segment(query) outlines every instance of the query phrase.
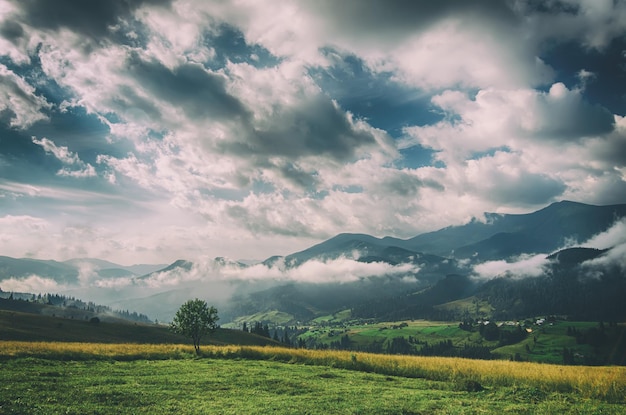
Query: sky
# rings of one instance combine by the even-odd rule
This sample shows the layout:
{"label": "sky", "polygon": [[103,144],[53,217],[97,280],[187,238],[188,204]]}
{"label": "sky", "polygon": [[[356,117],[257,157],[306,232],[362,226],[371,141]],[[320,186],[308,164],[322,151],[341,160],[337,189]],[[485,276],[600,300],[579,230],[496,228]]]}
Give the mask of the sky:
{"label": "sky", "polygon": [[598,205],[626,203],[626,0],[442,0],[438,2],[393,0],[292,1],[286,0],[0,0],[0,255],[61,260],[91,256],[127,265],[221,256],[237,259],[259,259],[292,253],[346,231],[404,238],[482,217],[483,212],[526,213],[563,199]]}

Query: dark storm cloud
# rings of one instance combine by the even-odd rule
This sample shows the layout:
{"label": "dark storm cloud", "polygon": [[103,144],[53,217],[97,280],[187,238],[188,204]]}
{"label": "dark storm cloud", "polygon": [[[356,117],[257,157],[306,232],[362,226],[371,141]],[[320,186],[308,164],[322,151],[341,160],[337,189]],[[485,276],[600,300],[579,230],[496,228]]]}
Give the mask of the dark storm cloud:
{"label": "dark storm cloud", "polygon": [[592,77],[585,83],[584,96],[590,103],[602,105],[615,114],[626,116],[626,53],[626,37],[622,37],[613,40],[608,48],[601,52],[589,49],[575,42],[569,42],[558,44],[550,44],[541,55],[542,59],[549,65],[558,68],[559,76],[566,85],[575,85],[580,83],[580,71],[583,69],[592,73]]}
{"label": "dark storm cloud", "polygon": [[105,36],[109,33],[109,27],[115,25],[120,18],[124,18],[131,15],[136,9],[145,4],[152,5],[168,6],[172,0],[56,0],[52,1],[46,0],[21,0],[17,3],[22,12],[24,22],[35,27],[56,30],[67,28],[71,30],[96,39]]}
{"label": "dark storm cloud", "polygon": [[135,54],[131,54],[126,63],[129,72],[141,86],[149,91],[156,97],[164,101],[183,108],[188,116],[193,119],[201,119],[207,117],[218,119],[223,118],[231,120],[239,117],[245,119],[249,116],[248,112],[240,101],[226,91],[226,81],[223,76],[209,72],[199,64],[185,63],[173,69],[168,68],[158,61],[145,61]]}
{"label": "dark storm cloud", "polygon": [[494,174],[489,185],[486,189],[489,193],[484,196],[498,203],[536,205],[540,205],[548,203],[552,201],[564,192],[568,188],[565,184],[544,175],[538,174],[527,173],[517,177],[513,178],[502,175]]}
{"label": "dark storm cloud", "polygon": [[586,102],[582,101],[546,109],[550,117],[554,117],[554,122],[550,124],[549,120],[544,132],[555,138],[566,139],[603,135],[611,132],[614,128],[614,115],[604,107],[597,105],[592,105]]}
{"label": "dark storm cloud", "polygon": [[274,122],[268,123],[267,129],[258,127],[251,131],[244,141],[238,140],[221,145],[226,151],[242,155],[250,154],[265,156],[277,155],[295,159],[308,156],[326,156],[335,161],[349,161],[355,154],[355,150],[363,146],[375,145],[376,141],[373,135],[369,132],[357,130],[344,112],[325,96],[317,95],[284,109]]}
{"label": "dark storm cloud", "polygon": [[403,36],[421,29],[426,29],[432,24],[451,15],[477,19],[487,19],[509,25],[516,24],[517,18],[505,1],[495,0],[479,0],[475,1],[457,0],[424,1],[406,0],[344,0],[340,1],[324,0],[312,3],[311,7],[326,18],[333,21],[340,26],[342,31],[357,33],[367,39]]}
{"label": "dark storm cloud", "polygon": [[24,29],[19,23],[9,20],[0,23],[0,35],[9,41],[14,42],[19,39],[24,35]]}
{"label": "dark storm cloud", "polygon": [[310,224],[305,223],[307,218],[299,218],[295,216],[288,221],[280,223],[276,223],[276,210],[266,207],[256,207],[252,208],[241,205],[234,205],[226,208],[226,214],[235,220],[244,222],[249,229],[253,232],[260,235],[268,233],[275,235],[298,237],[305,237],[315,235],[315,230],[311,228]]}
{"label": "dark storm cloud", "polygon": [[277,167],[282,176],[296,186],[305,189],[309,189],[314,188],[317,183],[317,179],[314,173],[304,171],[301,167],[295,164],[291,163],[287,163]]}
{"label": "dark storm cloud", "polygon": [[111,99],[111,102],[114,107],[120,109],[126,117],[137,117],[146,116],[155,121],[161,119],[161,114],[154,102],[146,98],[139,96],[135,90],[128,86],[124,85],[119,87],[118,94]]}
{"label": "dark storm cloud", "polygon": [[401,173],[394,175],[389,178],[382,181],[381,185],[384,186],[385,190],[391,193],[402,196],[416,196],[422,188],[426,187],[441,191],[445,188],[440,184],[433,180],[423,181],[412,175],[404,173]]}
{"label": "dark storm cloud", "polygon": [[591,152],[595,158],[602,160],[617,167],[626,167],[626,131],[615,131],[614,133],[597,139],[595,139],[591,147]]}

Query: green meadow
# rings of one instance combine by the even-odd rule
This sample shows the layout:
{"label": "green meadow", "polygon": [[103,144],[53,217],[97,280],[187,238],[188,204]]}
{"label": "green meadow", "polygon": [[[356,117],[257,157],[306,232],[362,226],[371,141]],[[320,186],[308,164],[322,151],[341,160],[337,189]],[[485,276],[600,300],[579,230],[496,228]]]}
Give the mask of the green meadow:
{"label": "green meadow", "polygon": [[466,414],[487,413],[538,414],[621,414],[626,412],[626,367],[578,367],[503,361],[483,361],[454,358],[381,355],[334,351],[321,351],[253,346],[204,346],[201,356],[195,356],[192,346],[40,342],[0,342],[0,414],[248,414]]}
{"label": "green meadow", "polygon": [[[207,339],[199,356],[185,338],[175,336],[164,326],[110,323],[34,315],[12,311],[0,311],[0,414],[372,414],[474,414],[478,413],[545,414],[626,414],[626,366],[568,366],[544,363],[549,358],[558,363],[559,350],[565,345],[584,352],[566,332],[575,329],[581,332],[596,327],[597,323],[561,322],[538,328],[521,343],[493,350],[502,354],[502,360],[477,360],[449,357],[394,355],[349,351],[286,348],[267,338],[236,330],[220,329]],[[356,345],[387,341],[399,337],[411,337],[417,342],[434,343],[449,339],[456,347],[468,342],[485,344],[478,333],[461,330],[458,323],[415,321],[323,327],[307,331],[303,336],[315,335],[324,342],[348,335]],[[543,359],[543,363],[510,361],[507,356],[513,352]],[[338,320],[328,319],[321,323],[337,324]]]}

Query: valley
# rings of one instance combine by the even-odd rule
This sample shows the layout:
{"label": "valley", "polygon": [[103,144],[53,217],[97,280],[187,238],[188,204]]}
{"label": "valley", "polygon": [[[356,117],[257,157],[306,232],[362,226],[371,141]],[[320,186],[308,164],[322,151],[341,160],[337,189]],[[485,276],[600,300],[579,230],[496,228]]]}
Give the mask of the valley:
{"label": "valley", "polygon": [[[624,364],[623,353],[609,353],[626,348],[622,335],[626,315],[626,282],[624,226],[626,205],[595,206],[565,200],[527,214],[486,214],[463,225],[450,227],[404,239],[344,233],[299,252],[255,262],[243,262],[222,257],[175,261],[171,264],[125,266],[95,259],[76,259],[63,262],[0,257],[0,308],[51,317],[114,323],[125,319],[140,323],[168,323],[179,306],[189,298],[200,297],[218,308],[221,328],[243,333],[258,325],[258,335],[283,344],[314,349],[340,349],[369,352],[507,359],[570,364]],[[59,293],[15,290],[37,286],[57,288]],[[537,326],[539,318],[550,323]]]}
{"label": "valley", "polygon": [[[601,208],[564,201],[527,215],[486,215],[485,219],[404,240],[343,233],[307,250],[254,263],[245,263],[222,258],[176,261],[167,266],[130,268],[93,260],[60,262],[0,257],[0,382],[11,387],[0,388],[0,412],[9,414],[36,413],[238,413],[434,414],[515,413],[624,413],[626,390],[626,281],[623,231],[626,204]],[[182,302],[197,296],[218,307],[221,327],[202,341],[200,352],[195,353],[189,339],[173,334],[167,325]],[[52,287],[53,293],[36,287]]]}

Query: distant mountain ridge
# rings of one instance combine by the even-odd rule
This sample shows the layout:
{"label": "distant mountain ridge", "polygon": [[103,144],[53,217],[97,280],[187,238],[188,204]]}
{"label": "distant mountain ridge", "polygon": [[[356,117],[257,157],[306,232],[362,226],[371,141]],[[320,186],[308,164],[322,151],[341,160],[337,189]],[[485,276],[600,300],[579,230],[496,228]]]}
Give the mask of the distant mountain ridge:
{"label": "distant mountain ridge", "polygon": [[[284,256],[273,256],[258,264],[249,264],[220,257],[199,264],[181,258],[169,265],[139,265],[127,267],[96,259],[80,259],[63,262],[0,257],[0,288],[4,279],[39,275],[63,283],[77,281],[81,272],[95,272],[102,278],[129,277],[135,289],[108,302],[164,319],[172,315],[182,298],[195,295],[226,292],[234,297],[220,305],[225,320],[272,311],[292,315],[296,322],[347,307],[365,318],[457,317],[454,304],[466,304],[462,298],[473,298],[483,304],[489,303],[494,314],[507,317],[543,311],[579,312],[581,302],[597,309],[587,314],[607,316],[609,308],[626,315],[626,309],[616,303],[615,292],[625,292],[624,275],[610,263],[619,252],[609,249],[600,250],[580,245],[594,236],[606,231],[617,221],[626,217],[626,204],[597,206],[567,201],[562,201],[528,214],[506,214],[486,213],[481,220],[475,219],[464,225],[452,226],[406,239],[359,234],[343,233],[301,251]],[[300,267],[324,271],[335,266],[348,273],[358,262],[360,269],[366,269],[368,264],[379,273],[372,279],[361,273],[346,280],[338,279],[324,282],[298,281]],[[481,276],[474,270],[491,261],[499,261],[499,266],[517,262],[522,255],[542,257],[543,272],[535,270],[529,279],[522,269],[514,275],[505,269],[487,277]],[[164,285],[161,291],[140,294],[141,284],[160,284],[169,278],[186,282],[184,287]],[[249,267],[254,280],[238,279]],[[610,299],[605,304],[596,297],[600,293]],[[380,271],[396,269],[400,266],[404,273]],[[263,271],[275,279],[263,280]],[[206,277],[217,274],[217,280]],[[137,275],[139,269],[147,272]],[[184,277],[193,274],[191,280]]]}
{"label": "distant mountain ridge", "polygon": [[103,260],[91,258],[77,258],[61,262],[52,260],[44,260],[25,258],[13,258],[5,256],[0,256],[0,288],[3,279],[8,278],[22,278],[35,275],[52,279],[59,283],[67,284],[76,282],[81,274],[85,272],[92,272],[101,277],[108,278],[138,276],[163,269],[167,265],[161,264],[138,264],[127,266],[117,264]]}
{"label": "distant mountain ridge", "polygon": [[[421,234],[409,239],[403,239],[388,237],[379,238],[364,234],[343,233],[304,250],[284,257],[285,263],[292,266],[297,266],[311,259],[327,260],[342,257],[354,257],[358,258],[377,257],[385,259],[391,248],[405,250],[405,258],[414,255],[431,255],[444,258],[471,259],[475,261],[504,259],[526,253],[551,253],[574,241],[581,243],[607,229],[617,220],[626,216],[626,204],[598,206],[568,201],[561,201],[529,214],[507,214],[485,213],[485,221],[474,219],[465,225],[451,226],[436,231]],[[263,263],[272,264],[282,257],[273,256]]]}

